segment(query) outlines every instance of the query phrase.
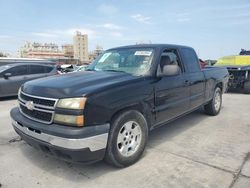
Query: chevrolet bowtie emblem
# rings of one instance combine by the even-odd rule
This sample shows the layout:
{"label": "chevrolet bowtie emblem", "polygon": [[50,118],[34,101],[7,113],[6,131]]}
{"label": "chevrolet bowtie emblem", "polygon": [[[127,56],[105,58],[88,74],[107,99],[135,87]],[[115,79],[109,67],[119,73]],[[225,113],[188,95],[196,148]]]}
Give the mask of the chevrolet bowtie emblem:
{"label": "chevrolet bowtie emblem", "polygon": [[33,101],[28,101],[25,103],[25,107],[26,106],[28,110],[33,110],[34,109],[34,105]]}

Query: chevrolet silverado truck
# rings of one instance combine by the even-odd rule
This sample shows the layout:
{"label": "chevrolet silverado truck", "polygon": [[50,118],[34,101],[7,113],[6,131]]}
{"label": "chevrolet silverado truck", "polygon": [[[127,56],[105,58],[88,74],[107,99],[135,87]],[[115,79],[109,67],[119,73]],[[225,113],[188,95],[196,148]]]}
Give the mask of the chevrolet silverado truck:
{"label": "chevrolet silverado truck", "polygon": [[212,67],[201,69],[197,55],[193,49],[185,46],[160,44],[134,45],[110,49],[106,51],[91,64],[86,71],[54,76],[27,82],[20,88],[18,96],[19,107],[13,108],[10,113],[13,127],[23,140],[32,146],[42,151],[67,161],[88,163],[104,159],[107,162],[118,167],[126,167],[136,162],[141,156],[147,143],[149,131],[202,107],[207,114],[214,116],[220,113],[222,102],[222,94],[226,90],[228,79],[228,72],[226,68]]}

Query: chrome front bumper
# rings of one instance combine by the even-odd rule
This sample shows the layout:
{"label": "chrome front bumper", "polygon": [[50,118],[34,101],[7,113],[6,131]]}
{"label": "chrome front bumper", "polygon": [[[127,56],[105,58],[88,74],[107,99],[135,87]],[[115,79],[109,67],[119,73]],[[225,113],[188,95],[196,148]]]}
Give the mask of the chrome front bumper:
{"label": "chrome front bumper", "polygon": [[34,130],[34,129],[23,126],[13,119],[12,120],[12,124],[15,128],[28,136],[29,136],[36,139],[50,144],[53,146],[55,146],[67,149],[75,150],[79,150],[87,148],[92,152],[106,148],[108,139],[108,133],[106,133],[89,137],[83,138],[66,138],[47,134],[40,131]]}

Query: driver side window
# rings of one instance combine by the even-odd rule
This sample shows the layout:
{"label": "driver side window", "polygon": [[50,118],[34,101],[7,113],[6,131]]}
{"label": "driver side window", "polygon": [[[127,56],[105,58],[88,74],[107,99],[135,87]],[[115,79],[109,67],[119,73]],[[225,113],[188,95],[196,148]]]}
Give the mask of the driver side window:
{"label": "driver side window", "polygon": [[165,49],[161,55],[160,65],[159,68],[160,68],[162,72],[163,71],[163,67],[166,65],[178,65],[182,73],[183,71],[183,69],[180,63],[180,59],[179,57],[176,49],[166,49],[166,51]]}
{"label": "driver side window", "polygon": [[20,66],[16,66],[4,71],[3,74],[7,73],[11,73],[11,76],[16,76],[27,75],[28,73],[28,66],[26,65],[18,65]]}

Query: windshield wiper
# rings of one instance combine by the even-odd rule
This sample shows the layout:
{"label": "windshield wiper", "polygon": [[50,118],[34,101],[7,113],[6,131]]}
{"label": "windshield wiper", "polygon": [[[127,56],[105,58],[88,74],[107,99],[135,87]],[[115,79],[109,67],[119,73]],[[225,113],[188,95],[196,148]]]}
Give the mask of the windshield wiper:
{"label": "windshield wiper", "polygon": [[83,71],[94,71],[96,70],[92,69],[88,68],[90,69],[86,69]]}
{"label": "windshield wiper", "polygon": [[112,70],[103,70],[103,71],[116,72],[120,72],[127,73],[127,72],[120,70],[116,70],[110,69]]}

